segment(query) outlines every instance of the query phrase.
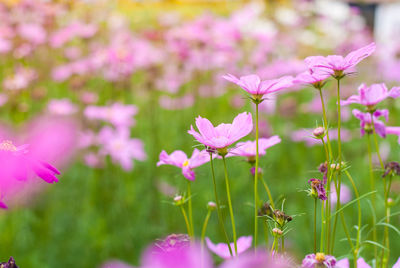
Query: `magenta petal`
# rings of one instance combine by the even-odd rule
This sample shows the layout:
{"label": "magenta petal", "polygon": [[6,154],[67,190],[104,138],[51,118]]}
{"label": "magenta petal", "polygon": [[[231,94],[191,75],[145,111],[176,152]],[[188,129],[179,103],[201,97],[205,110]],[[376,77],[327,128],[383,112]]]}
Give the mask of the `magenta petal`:
{"label": "magenta petal", "polygon": [[0,208],[3,209],[8,209],[8,206],[4,203],[1,201],[0,202]]}

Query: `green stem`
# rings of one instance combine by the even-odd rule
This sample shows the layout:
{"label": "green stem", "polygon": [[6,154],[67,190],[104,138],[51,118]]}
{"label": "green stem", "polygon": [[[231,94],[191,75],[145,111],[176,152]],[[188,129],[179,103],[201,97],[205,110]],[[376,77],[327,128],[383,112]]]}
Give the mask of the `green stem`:
{"label": "green stem", "polygon": [[[368,155],[369,163],[370,169],[369,167],[370,181],[370,185],[371,191],[375,191],[375,178],[373,170],[372,155],[371,145],[370,136],[371,135],[367,134],[367,143]],[[376,196],[374,193],[371,197],[371,202],[373,210],[376,211]],[[377,233],[376,228],[372,228],[373,235],[373,241],[377,241]],[[376,245],[374,245],[374,256],[376,261],[378,257],[377,249],[378,250]],[[372,226],[376,226],[376,221],[375,217],[372,217]]]}
{"label": "green stem", "polygon": [[183,206],[181,205],[180,204],[180,208],[184,218],[186,226],[188,233],[189,236],[192,237],[193,237],[192,233],[191,232],[190,226],[186,212]]}
{"label": "green stem", "polygon": [[210,153],[210,160],[212,173],[212,177],[214,189],[214,192],[216,201],[218,218],[219,224],[222,231],[223,231],[226,242],[227,245],[231,256],[233,256],[233,252],[232,251],[227,233],[223,222],[222,214],[220,208],[220,202],[218,196],[217,190],[216,183],[214,168],[212,156],[212,153]]}
{"label": "green stem", "polygon": [[[352,177],[348,171],[346,170],[345,169],[345,174],[346,174],[354,190],[356,198],[357,198],[358,214],[358,219],[357,236],[355,250],[356,251],[355,254],[357,256],[359,250],[361,235],[361,222],[362,218],[361,203],[359,199],[359,193],[354,181]],[[357,267],[356,261],[355,263],[355,267]],[[357,258],[354,259],[357,260]]]}
{"label": "green stem", "polygon": [[314,201],[315,199],[314,206],[314,254],[318,253],[317,252],[317,227],[316,229],[317,221],[317,200],[319,199],[315,198]]}
{"label": "green stem", "polygon": [[259,154],[259,129],[258,122],[259,118],[258,111],[258,103],[256,103],[256,154],[255,167],[254,188],[254,250],[256,250],[257,245],[258,225],[258,182]]}
{"label": "green stem", "polygon": [[264,220],[263,219],[264,227],[264,235],[266,246],[267,247],[268,247],[269,239],[269,229],[266,221]]}
{"label": "green stem", "polygon": [[205,235],[207,227],[211,214],[211,209],[208,209],[208,211],[205,219],[203,225],[201,235],[201,246],[202,250],[204,249],[204,245]]}
{"label": "green stem", "polygon": [[[385,180],[385,186],[384,184],[385,190],[385,196],[384,194],[385,202],[385,213],[386,215],[385,220],[387,224],[390,224],[390,208],[388,202],[392,180],[390,176],[389,179],[388,188],[386,188],[386,177]],[[387,267],[388,262],[390,254],[390,250],[389,231],[387,225],[385,225],[384,234],[384,242],[385,246],[387,249],[387,255],[383,257],[382,266],[383,267]],[[385,250],[381,253],[384,254]]]}
{"label": "green stem", "polygon": [[188,179],[187,181],[187,185],[188,199],[188,207],[189,221],[191,229],[191,231],[194,237],[193,215],[192,210],[192,202],[191,187],[191,183]]}
{"label": "green stem", "polygon": [[[274,239],[270,252],[273,253],[276,245],[277,243],[277,238],[278,237],[274,236]],[[278,251],[277,249],[276,252]]]}
{"label": "green stem", "polygon": [[226,159],[224,155],[222,158],[223,159],[225,176],[225,181],[227,196],[228,200],[228,204],[230,215],[232,228],[234,244],[235,252],[235,256],[237,256],[237,239],[235,223],[232,205],[230,193],[229,179],[228,174],[226,163]]}
{"label": "green stem", "polygon": [[[332,150],[329,136],[328,125],[326,110],[324,101],[322,91],[322,89],[318,88],[319,91],[323,113],[324,127],[326,131],[327,141],[329,149],[330,155],[329,153],[331,159],[332,157]],[[329,165],[330,163],[329,158],[327,158],[328,163]],[[328,164],[328,170],[330,168]]]}
{"label": "green stem", "polygon": [[284,242],[284,237],[282,234],[281,240],[282,246],[281,244],[282,249],[282,253],[284,253],[285,249]]}
{"label": "green stem", "polygon": [[[340,80],[338,77],[337,82],[337,106],[338,128],[337,132],[338,136],[338,164],[339,166],[337,180],[337,189],[336,193],[337,195],[337,199],[336,210],[339,210],[341,206],[340,199],[341,179],[342,159],[341,135],[341,108],[340,87]],[[335,234],[336,229],[336,225],[338,214],[336,214],[335,219],[335,223],[333,227],[333,234]],[[332,236],[332,245],[331,250],[333,253],[333,249],[335,244],[335,236]]]}
{"label": "green stem", "polygon": [[263,177],[260,177],[264,187],[267,193],[270,203],[271,206],[273,210],[275,209],[275,205],[273,200],[272,197],[270,190]]}
{"label": "green stem", "polygon": [[324,234],[325,225],[324,212],[324,201],[321,201],[321,227],[320,244],[320,252],[324,252],[324,237],[325,239]]}

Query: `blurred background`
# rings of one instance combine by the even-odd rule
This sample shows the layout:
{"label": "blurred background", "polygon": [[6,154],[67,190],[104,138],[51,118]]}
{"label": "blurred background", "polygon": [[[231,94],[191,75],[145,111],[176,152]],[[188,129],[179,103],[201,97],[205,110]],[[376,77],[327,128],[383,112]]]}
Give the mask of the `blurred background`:
{"label": "blurred background", "polygon": [[[199,114],[215,123],[230,122],[239,112],[252,111],[252,106],[239,88],[223,80],[222,75],[230,73],[240,76],[255,73],[263,79],[271,79],[286,75],[295,75],[305,70],[303,58],[314,55],[345,54],[375,40],[378,47],[374,55],[361,63],[356,73],[345,79],[342,94],[343,99],[355,93],[362,82],[367,84],[385,82],[389,87],[400,84],[400,5],[397,1],[333,1],[327,0],[211,1],[104,1],[88,0],[77,1],[3,0],[0,4],[0,138],[13,140],[18,145],[27,140],[33,140],[50,151],[46,159],[60,169],[62,174],[58,183],[50,186],[36,180],[6,196],[2,196],[9,204],[9,210],[0,212],[0,260],[13,256],[21,267],[100,267],[106,260],[117,259],[138,266],[141,253],[148,244],[171,233],[185,233],[185,226],[179,210],[170,203],[174,195],[186,191],[186,182],[179,169],[167,166],[156,167],[160,150],[173,151],[179,149],[190,155],[196,142],[186,132]],[[318,175],[317,168],[324,158],[322,147],[309,138],[309,130],[321,123],[322,110],[317,92],[309,87],[298,86],[262,103],[261,130],[263,138],[278,134],[283,141],[269,150],[260,163],[276,201],[285,198],[285,212],[290,215],[298,215],[291,224],[292,231],[287,235],[287,247],[297,261],[312,251],[312,220],[313,202],[306,194],[307,180]],[[248,164],[240,158],[231,158],[228,162],[232,183],[232,194],[239,235],[251,235],[253,231],[252,182]],[[360,136],[359,121],[352,116],[350,107],[343,107],[344,155],[361,193],[369,192],[366,138]],[[198,232],[207,212],[206,203],[214,200],[209,169],[206,165],[196,169],[197,177],[192,185],[195,223]],[[400,151],[397,136],[389,136],[379,141],[384,160],[398,160]],[[334,129],[336,120],[334,83],[329,83],[324,93],[329,106],[328,116]],[[390,99],[386,103],[391,113],[389,125],[399,125],[399,101]],[[223,241],[217,225],[217,217],[213,214],[207,233],[214,241]],[[339,230],[335,253],[338,258],[348,253],[344,234]],[[348,226],[356,225],[356,208],[352,206],[345,211]],[[398,240],[392,239],[392,263],[400,249]],[[371,214],[368,202],[362,202],[366,225]],[[221,190],[223,186],[221,162],[215,162]],[[399,194],[400,184],[395,180],[392,191]],[[393,217],[392,225],[399,226],[399,217]],[[363,256],[371,256],[367,246]],[[245,139],[255,139],[253,134]]]}

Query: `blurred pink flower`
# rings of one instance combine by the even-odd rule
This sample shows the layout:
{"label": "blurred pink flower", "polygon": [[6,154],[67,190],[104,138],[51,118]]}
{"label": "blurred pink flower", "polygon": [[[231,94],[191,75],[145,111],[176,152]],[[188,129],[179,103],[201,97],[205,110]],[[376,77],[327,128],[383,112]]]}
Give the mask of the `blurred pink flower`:
{"label": "blurred pink flower", "polygon": [[256,75],[249,75],[240,77],[240,79],[230,74],[226,74],[223,78],[240,86],[247,92],[252,95],[259,96],[264,96],[262,95],[273,93],[293,86],[293,77],[289,76],[285,76],[278,79],[261,81],[261,79]]}
{"label": "blurred pink flower", "polygon": [[108,106],[89,106],[84,110],[84,114],[88,119],[95,120],[102,120],[108,122],[112,124],[116,127],[132,127],[135,123],[133,116],[137,114],[138,110],[135,105],[125,105],[118,102]]}
{"label": "blurred pink flower", "polygon": [[[335,268],[349,268],[351,267],[347,258],[337,261]],[[360,268],[371,268],[371,266],[367,264],[363,258],[361,257],[362,258],[358,258],[357,263],[357,267]],[[395,267],[394,265],[393,268]]]}
{"label": "blurred pink flower", "polygon": [[383,116],[386,120],[388,120],[389,111],[385,109],[383,110],[376,110],[371,116],[371,113],[364,113],[354,108],[352,112],[354,116],[360,120],[360,127],[361,127],[360,131],[362,136],[366,133],[372,133],[373,130],[372,125],[372,118],[374,123],[376,133],[380,136],[384,138],[386,137],[386,129],[385,125],[382,121],[378,120],[378,118]]}
{"label": "blurred pink flower", "polygon": [[[237,143],[237,145],[233,149],[229,151],[227,157],[232,156],[242,156],[246,157],[251,158],[256,156],[256,141],[245,141],[247,142],[243,142]],[[281,139],[277,136],[273,136],[269,138],[260,138],[259,141],[259,155],[265,155],[267,149],[281,142]]]}
{"label": "blurred pink flower", "polygon": [[331,55],[326,57],[320,56],[312,56],[305,59],[305,63],[307,64],[308,68],[313,70],[318,69],[322,72],[324,71],[335,76],[339,75],[340,76],[345,74],[344,71],[348,70],[354,67],[361,61],[369,56],[374,52],[376,47],[375,43],[371,43],[371,44],[354,51],[350,53],[345,57],[338,55]]}
{"label": "blurred pink flower", "polygon": [[[58,181],[56,175],[61,174],[58,170],[48,163],[37,157],[34,151],[29,151],[29,145],[25,145],[17,147],[10,141],[6,140],[0,143],[0,162],[2,173],[0,177],[0,200],[7,196],[9,191],[13,191],[19,182],[17,181],[27,181],[27,179],[36,175],[48,183],[53,183]],[[6,208],[5,202],[1,202],[0,207]]]}
{"label": "blurred pink flower", "polygon": [[[224,259],[228,259],[232,257],[229,250],[228,245],[225,243],[221,243],[215,244],[207,237],[205,238],[208,249],[220,257]],[[242,236],[244,237],[239,237],[237,241],[237,253],[238,255],[244,252],[250,248],[252,243],[252,236]],[[231,248],[234,248],[234,243],[230,243]],[[233,252],[233,253],[235,257],[235,253]]]}
{"label": "blurred pink flower", "polygon": [[253,127],[252,118],[251,113],[244,112],[235,117],[232,124],[221,124],[215,127],[212,124],[209,120],[201,117],[196,118],[196,125],[200,133],[196,132],[192,126],[188,133],[190,134],[199,142],[214,149],[224,149],[250,133]]}
{"label": "blurred pink flower", "polygon": [[[343,204],[344,204],[350,201],[352,197],[352,193],[349,187],[344,184],[341,184],[340,193],[340,203]],[[334,183],[331,183],[330,189],[331,189],[330,195],[331,195],[330,199],[332,208],[336,205],[337,201],[337,197],[336,190]]]}
{"label": "blurred pink flower", "polygon": [[123,169],[128,171],[133,168],[133,160],[137,160],[142,161],[147,158],[146,154],[144,150],[144,145],[142,141],[138,139],[131,139],[129,129],[125,128],[121,128],[114,130],[110,127],[103,127],[99,133],[98,140],[102,147],[99,151],[100,155],[110,155],[113,162],[121,165]]}
{"label": "blurred pink flower", "polygon": [[142,264],[139,268],[189,268],[212,268],[213,266],[212,261],[209,255],[206,251],[202,252],[200,246],[196,244],[188,246],[182,247],[171,247],[167,250],[160,248],[156,245],[151,247],[147,249],[142,257]]}
{"label": "blurred pink flower", "polygon": [[75,104],[72,103],[69,99],[65,98],[61,99],[54,99],[49,101],[47,108],[50,113],[54,115],[71,115],[76,113],[78,109]]}
{"label": "blurred pink flower", "polygon": [[278,256],[275,254],[272,256],[263,250],[258,250],[256,253],[252,252],[242,254],[236,258],[232,258],[224,262],[219,268],[252,268],[250,267],[257,268],[286,268],[295,266],[289,258],[284,256]]}
{"label": "blurred pink flower", "polygon": [[373,84],[369,87],[365,84],[361,84],[358,90],[358,95],[354,95],[345,100],[341,102],[341,105],[348,105],[352,103],[358,103],[365,106],[369,107],[373,107],[382,101],[389,97],[396,98],[400,97],[400,87],[394,87],[389,91],[385,84],[381,83],[382,84]]}
{"label": "blurred pink flower", "polygon": [[159,99],[159,103],[162,108],[169,110],[179,110],[187,108],[192,107],[195,101],[194,96],[190,94],[186,94],[185,96],[172,98],[168,96],[161,96]]}
{"label": "blurred pink flower", "polygon": [[50,45],[55,48],[61,47],[62,46],[69,41],[76,37],[87,38],[89,38],[93,36],[97,31],[97,26],[89,24],[84,24],[78,21],[79,22],[74,22],[69,25],[65,27],[60,29],[51,35],[50,40]]}
{"label": "blurred pink flower", "polygon": [[330,74],[325,72],[308,70],[296,76],[293,82],[297,84],[310,84],[318,88],[321,88],[323,84],[322,82],[331,76],[330,75]]}
{"label": "blurred pink flower", "polygon": [[[296,142],[300,142],[304,141],[305,142],[307,146],[322,145],[322,143],[319,139],[315,139],[312,134],[313,130],[311,129],[299,129],[301,130],[296,130],[291,133],[290,137],[292,141]],[[342,128],[341,131],[341,136],[342,142],[346,142],[351,140],[351,132],[347,129]],[[337,139],[337,129],[330,129],[328,130],[330,139],[333,140]],[[325,143],[326,141],[326,137],[324,137]]]}
{"label": "blurred pink flower", "polygon": [[23,23],[25,24],[20,24],[17,28],[18,34],[24,39],[31,42],[36,45],[44,43],[46,40],[47,34],[45,30],[41,25],[37,24],[33,24]]}
{"label": "blurred pink flower", "polygon": [[3,81],[3,85],[4,89],[11,90],[19,90],[27,88],[30,84],[31,82],[37,78],[37,74],[36,71],[30,68],[21,67],[17,67],[14,75],[6,77]]}
{"label": "blurred pink flower", "polygon": [[390,134],[397,135],[399,137],[398,142],[400,145],[400,127],[396,127],[388,126],[384,129],[386,130],[386,134]]}
{"label": "blurred pink flower", "polygon": [[195,180],[195,174],[193,169],[206,163],[210,161],[210,157],[209,153],[205,150],[199,151],[198,149],[194,149],[191,157],[189,159],[184,152],[179,150],[175,151],[169,155],[164,151],[161,152],[159,156],[160,160],[157,164],[157,166],[164,165],[172,165],[178,167],[182,169],[182,173],[186,179],[193,181]]}

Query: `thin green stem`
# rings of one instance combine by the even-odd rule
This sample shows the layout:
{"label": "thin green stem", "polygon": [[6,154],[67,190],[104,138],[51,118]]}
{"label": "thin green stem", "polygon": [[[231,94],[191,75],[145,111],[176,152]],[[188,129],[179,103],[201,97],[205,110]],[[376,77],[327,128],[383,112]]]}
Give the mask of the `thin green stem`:
{"label": "thin green stem", "polygon": [[264,220],[263,219],[264,231],[264,235],[266,246],[267,247],[268,247],[269,239],[269,230],[267,222]]}
{"label": "thin green stem", "polygon": [[214,192],[216,201],[218,218],[219,224],[222,231],[223,231],[226,242],[227,245],[231,256],[233,256],[233,253],[231,248],[229,239],[223,222],[222,214],[220,208],[220,202],[218,196],[217,190],[216,183],[214,168],[212,156],[212,153],[210,153],[210,161],[212,173],[212,177],[214,189]]}
{"label": "thin green stem", "polygon": [[189,221],[191,229],[191,231],[194,237],[193,215],[192,208],[192,202],[191,187],[191,183],[188,179],[187,181],[187,185],[188,199],[188,207]]}
{"label": "thin green stem", "polygon": [[321,226],[320,243],[320,252],[324,252],[324,237],[325,239],[324,234],[325,225],[324,210],[324,201],[321,201]]}
{"label": "thin green stem", "polygon": [[235,256],[237,256],[237,239],[235,223],[232,205],[230,193],[229,179],[228,174],[226,163],[226,159],[223,155],[224,170],[225,174],[225,181],[227,196],[228,200],[228,204],[230,215],[232,228],[234,244],[235,252]]}
{"label": "thin green stem", "polygon": [[273,210],[275,209],[275,205],[273,199],[269,188],[263,177],[262,176],[260,177],[264,187],[267,193],[270,203],[271,206]]}
{"label": "thin green stem", "polygon": [[281,242],[282,254],[285,250],[284,241],[284,236],[282,234],[281,240]]}
{"label": "thin green stem", "polygon": [[[324,101],[322,91],[321,87],[320,89],[319,87],[319,91],[323,113],[324,127],[326,131],[327,141],[329,149],[330,155],[329,153],[331,159],[332,157],[333,159],[332,154],[332,150],[329,136],[328,125],[326,110]],[[327,160],[329,164],[330,161],[328,160],[329,158],[327,158]],[[330,168],[329,166],[328,168]]]}
{"label": "thin green stem", "polygon": [[[375,191],[375,178],[373,170],[372,153],[371,147],[370,134],[367,134],[367,143],[368,155],[369,163],[370,185],[371,191]],[[376,211],[376,196],[374,193],[371,197],[371,202],[373,210]],[[372,228],[373,241],[377,241],[377,233],[376,228]],[[376,261],[378,257],[377,249],[378,250],[376,245],[373,245],[374,249],[374,255]],[[372,226],[376,226],[376,221],[375,217],[372,217]]]}
{"label": "thin green stem", "polygon": [[[274,236],[274,239],[270,252],[273,253],[275,249],[275,247],[278,241],[276,240],[278,240],[276,236]],[[277,249],[276,252],[278,251]]]}
{"label": "thin green stem", "polygon": [[357,236],[355,249],[357,253],[359,250],[361,235],[361,222],[362,218],[361,203],[359,199],[359,193],[355,183],[352,177],[348,171],[346,170],[345,169],[345,174],[346,174],[352,186],[355,193],[356,199],[357,197],[358,215],[358,219]]}
{"label": "thin green stem", "polygon": [[205,219],[203,225],[201,235],[201,246],[202,250],[204,249],[204,245],[205,235],[207,227],[211,214],[212,210],[210,209],[209,208]]}
{"label": "thin green stem", "polygon": [[258,103],[256,103],[256,155],[255,166],[254,187],[254,249],[255,251],[257,246],[258,226],[258,177],[259,171],[258,173],[259,165],[259,127],[258,122],[259,118],[258,111]]}
{"label": "thin green stem", "polygon": [[180,204],[180,208],[185,221],[186,226],[188,233],[189,236],[192,237],[193,237],[193,233],[192,235],[191,230],[187,215],[185,210],[183,206],[181,205]]}
{"label": "thin green stem", "polygon": [[[337,195],[337,199],[336,210],[340,209],[341,205],[340,198],[341,180],[342,158],[341,136],[341,108],[340,87],[340,78],[337,78],[337,114],[338,128],[337,132],[338,140],[338,164],[339,166],[337,178],[337,189],[336,193]],[[336,225],[338,214],[336,214],[335,219],[335,223],[333,227],[333,234],[335,234],[336,229]],[[335,236],[332,236],[332,246],[330,250],[333,252],[333,250],[335,242]]]}
{"label": "thin green stem", "polygon": [[317,200],[319,199],[315,198],[314,199],[314,254],[318,253],[317,252],[317,226],[316,228],[317,224]]}

